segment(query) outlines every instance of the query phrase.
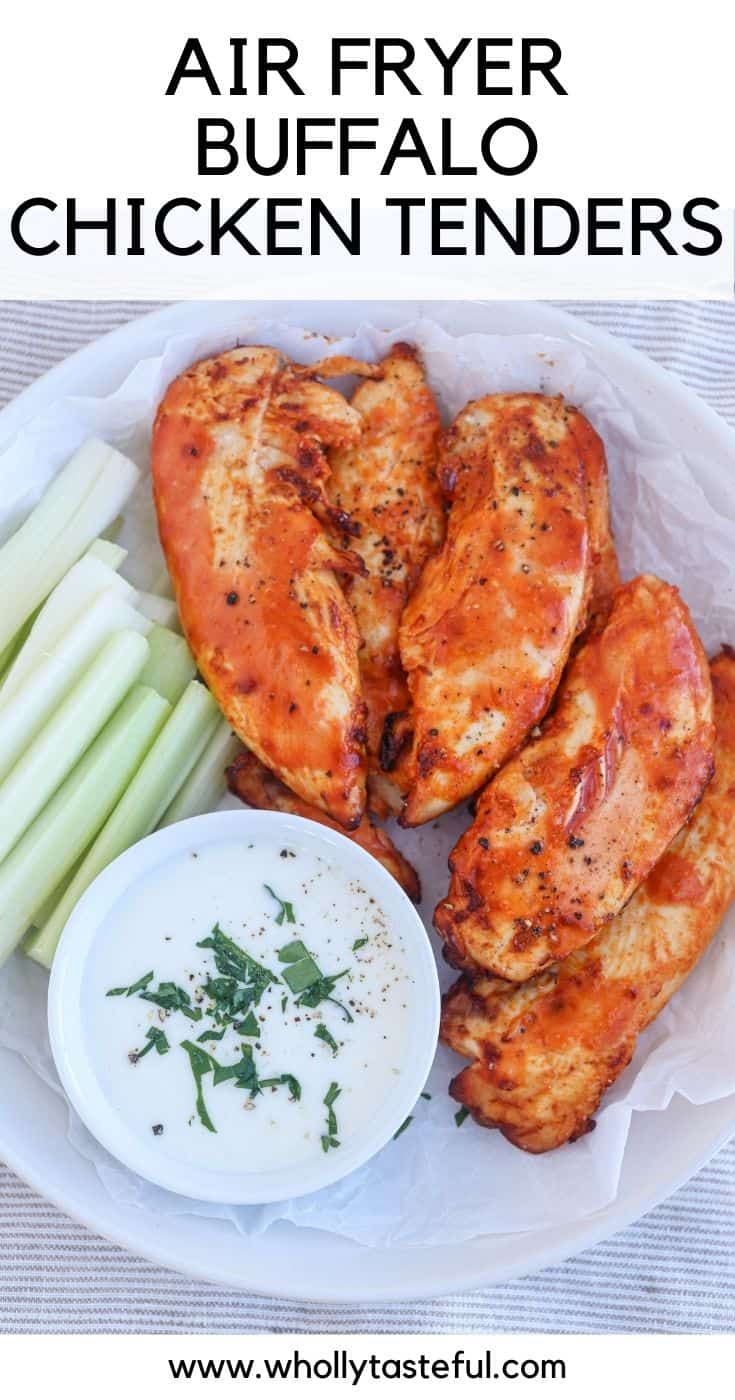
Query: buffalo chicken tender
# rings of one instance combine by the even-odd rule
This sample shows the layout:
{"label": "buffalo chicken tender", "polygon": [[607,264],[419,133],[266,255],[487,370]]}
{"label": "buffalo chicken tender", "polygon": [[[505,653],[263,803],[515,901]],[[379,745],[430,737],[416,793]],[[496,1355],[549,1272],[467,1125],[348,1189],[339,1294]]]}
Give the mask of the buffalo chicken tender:
{"label": "buffalo chicken tender", "polygon": [[[230,791],[242,801],[256,809],[285,812],[311,820],[340,831],[340,826],[321,811],[302,801],[292,793],[250,753],[244,751],[226,770],[227,783]],[[374,825],[366,815],[352,832],[342,834],[347,835],[383,865],[402,887],[414,902],[419,902],[421,895],[419,879],[415,870],[397,849],[386,832]]]}
{"label": "buffalo chicken tender", "polygon": [[[349,534],[349,524],[327,500],[324,487],[328,472],[325,449],[357,442],[361,428],[360,416],[339,393],[314,379],[317,370],[292,365],[275,349],[245,346],[197,363],[170,385],[157,413],[152,446],[152,475],[159,530],[185,634],[203,676],[237,735],[304,800],[322,809],[347,829],[359,825],[366,802],[365,707],[361,692],[356,622],[336,576],[360,573],[364,567],[352,549],[339,549],[329,538],[322,525]],[[352,362],[338,361],[336,373],[355,367]]]}
{"label": "buffalo chicken tender", "polygon": [[401,343],[394,345],[379,367],[380,378],[360,384],[351,401],[361,420],[362,430],[359,442],[330,451],[330,496],[338,508],[360,526],[359,549],[368,573],[350,576],[344,585],[356,618],[360,639],[359,664],[367,712],[370,806],[380,814],[400,808],[401,787],[399,729],[408,729],[409,692],[399,654],[398,635],[402,611],[425,562],[443,541],[444,511],[436,471],[440,423],[438,409],[414,348]]}
{"label": "buffalo chicken tender", "polygon": [[450,961],[520,983],[585,944],[621,910],[693,811],[713,771],[712,691],[707,663],[689,613],[675,588],[645,575],[622,586],[615,594],[609,616],[582,645],[568,668],[552,714],[541,731],[491,782],[478,800],[475,820],[451,853],[451,888],[434,915]]}
{"label": "buffalo chicken tender", "polygon": [[440,451],[439,478],[450,506],[445,545],[427,564],[405,610],[400,628],[400,650],[412,697],[414,738],[410,759],[410,787],[402,821],[411,826],[431,820],[476,792],[517,749],[551,703],[573,642],[585,620],[590,591],[591,552],[586,475],[575,427],[580,415],[561,400],[524,394],[488,396],[466,406],[445,435]]}
{"label": "buffalo chicken tender", "polygon": [[499,1128],[514,1145],[536,1153],[555,1148],[587,1131],[605,1090],[616,1080],[633,1056],[637,1037],[667,1004],[703,955],[735,895],[735,660],[731,651],[712,662],[716,733],[715,774],[692,820],[666,852],[622,913],[593,941],[520,987],[489,977],[462,977],[443,1000],[442,1040],[473,1063],[455,1077],[450,1092],[482,1125]]}

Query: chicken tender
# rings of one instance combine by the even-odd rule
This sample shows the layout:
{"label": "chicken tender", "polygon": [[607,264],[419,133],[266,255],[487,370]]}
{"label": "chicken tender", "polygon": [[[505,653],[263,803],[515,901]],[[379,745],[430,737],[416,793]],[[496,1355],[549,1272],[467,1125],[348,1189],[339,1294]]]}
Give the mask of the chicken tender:
{"label": "chicken tender", "polygon": [[694,817],[669,848],[621,914],[589,944],[519,987],[492,977],[462,977],[444,999],[441,1034],[445,1044],[474,1061],[452,1081],[451,1093],[484,1126],[499,1128],[512,1143],[530,1152],[544,1152],[575,1139],[595,1125],[592,1118],[604,1093],[630,1062],[638,1037],[679,989],[710,943],[735,894],[735,654],[727,650],[711,664],[716,731],[715,774]]}
{"label": "chicken tender", "polygon": [[549,707],[574,640],[586,620],[592,560],[588,519],[588,487],[581,446],[574,431],[581,416],[563,401],[532,394],[488,396],[466,406],[445,435],[440,451],[439,478],[450,506],[445,545],[427,564],[403,614],[399,646],[412,697],[414,735],[411,756],[411,784],[402,821],[412,826],[435,818],[478,790],[516,750]]}
{"label": "chicken tender", "polygon": [[[325,449],[357,442],[361,429],[360,416],[341,395],[313,377],[327,368],[294,366],[277,350],[246,346],[197,363],[171,383],[158,410],[153,436],[152,472],[159,531],[186,637],[207,683],[237,735],[304,800],[320,808],[348,829],[359,824],[366,804],[365,706],[359,680],[357,627],[336,575],[360,574],[365,567],[352,549],[340,549],[331,542],[323,525],[350,537],[356,531],[328,500],[324,488],[328,473]],[[356,368],[352,361],[338,361],[334,372]]]}
{"label": "chicken tender", "polygon": [[[359,412],[363,430],[357,443],[330,451],[330,496],[339,510],[360,525],[360,552],[368,573],[352,576],[346,581],[346,592],[355,614],[360,638],[359,665],[367,713],[370,806],[380,815],[401,809],[401,789],[399,723],[406,732],[410,698],[397,644],[401,613],[427,559],[441,544],[444,533],[444,509],[436,472],[440,420],[438,409],[414,348],[398,342],[378,366],[380,378],[360,384],[352,399],[352,407]],[[391,716],[384,744],[384,726]]]}
{"label": "chicken tender", "polygon": [[689,817],[710,778],[713,762],[712,688],[706,659],[687,609],[675,588],[643,575],[617,590],[608,618],[581,647],[569,667],[552,714],[541,731],[490,783],[478,801],[475,820],[451,853],[451,889],[435,913],[436,926],[446,942],[449,960],[520,983],[588,942],[620,911]]}

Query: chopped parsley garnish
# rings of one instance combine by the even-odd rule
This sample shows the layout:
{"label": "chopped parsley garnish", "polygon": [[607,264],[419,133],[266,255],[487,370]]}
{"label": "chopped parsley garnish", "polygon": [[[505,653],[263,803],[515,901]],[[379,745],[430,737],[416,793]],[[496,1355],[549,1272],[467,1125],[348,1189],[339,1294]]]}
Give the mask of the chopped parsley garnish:
{"label": "chopped parsley garnish", "polygon": [[326,1153],[332,1148],[338,1148],[341,1144],[337,1137],[338,1125],[333,1105],[342,1091],[339,1085],[333,1080],[324,1098],[323,1102],[327,1110],[327,1133],[321,1136],[322,1150]]}
{"label": "chopped parsley garnish", "polygon": [[323,1001],[328,1001],[335,1005],[342,1011],[346,1020],[351,1023],[354,1019],[347,1007],[331,995],[338,980],[348,974],[349,968],[337,974],[326,976],[320,976],[318,980],[311,984],[297,999],[297,1005],[311,1009],[316,1007]]}
{"label": "chopped parsley garnish", "polygon": [[284,1085],[289,1088],[291,1099],[295,1101],[299,1101],[301,1097],[301,1086],[296,1077],[288,1073],[284,1073],[279,1076],[261,1080],[259,1081],[261,1089],[268,1087],[274,1087]]}
{"label": "chopped parsley garnish", "polygon": [[339,1047],[337,1042],[323,1022],[320,1022],[315,1029],[315,1037],[323,1041],[332,1050],[333,1056],[338,1053]]}
{"label": "chopped parsley garnish", "polygon": [[154,978],[154,972],[152,971],[143,976],[138,981],[127,987],[120,987],[109,990],[106,994],[107,997],[125,996],[129,997],[146,989],[148,985]]}
{"label": "chopped parsley garnish", "polygon": [[[197,943],[198,948],[211,948],[214,953],[215,965],[222,978],[244,984],[252,991],[248,1002],[257,1006],[263,994],[269,985],[280,982],[275,974],[258,962],[222,932],[217,923],[210,936]],[[209,987],[215,984],[209,982]]]}
{"label": "chopped parsley garnish", "polygon": [[469,1109],[465,1107],[461,1107],[454,1115],[456,1126],[460,1128],[469,1115]]}
{"label": "chopped parsley garnish", "polygon": [[261,1091],[254,1059],[252,1047],[248,1045],[241,1045],[242,1054],[240,1060],[230,1065],[221,1065],[210,1053],[208,1057],[213,1073],[213,1086],[232,1080],[235,1087],[248,1090],[252,1099]]}
{"label": "chopped parsley garnish", "polygon": [[279,962],[286,964],[283,974],[283,979],[296,999],[296,1005],[314,1010],[323,1000],[332,1001],[343,1013],[347,1021],[352,1021],[353,1017],[345,1006],[332,996],[337,981],[348,974],[349,969],[330,975],[323,975],[315,960],[301,940],[295,940],[278,950]]}
{"label": "chopped parsley garnish", "polygon": [[130,1052],[129,1057],[131,1063],[135,1064],[147,1054],[155,1048],[159,1055],[164,1055],[169,1051],[170,1047],[168,1040],[164,1032],[158,1028],[152,1027],[147,1031],[146,1036],[147,1044],[140,1050]]}
{"label": "chopped parsley garnish", "polygon": [[296,920],[292,903],[286,900],[282,900],[269,885],[264,884],[264,888],[279,906],[279,912],[275,920],[276,924],[280,926],[284,924],[284,921],[290,924],[295,924]]}
{"label": "chopped parsley garnish", "polygon": [[180,1044],[188,1055],[196,1087],[196,1107],[199,1118],[203,1126],[213,1134],[217,1131],[208,1113],[203,1093],[203,1078],[211,1069],[210,1057],[208,1053],[197,1045],[189,1041],[185,1041]]}
{"label": "chopped parsley garnish", "polygon": [[355,952],[365,946],[369,941],[368,937],[364,936],[355,940],[352,946],[352,951]]}
{"label": "chopped parsley garnish", "polygon": [[[313,1009],[326,1000],[339,1008],[348,1021],[354,1020],[349,1010],[332,996],[337,983],[349,974],[349,968],[333,974],[324,974],[301,939],[293,939],[277,952],[282,969],[281,977],[252,957],[215,924],[210,935],[198,942],[196,947],[212,950],[217,975],[208,975],[193,989],[194,1003],[190,992],[175,982],[164,981],[153,987],[155,972],[148,972],[131,985],[110,989],[107,996],[138,996],[168,1014],[179,1012],[193,1022],[208,1018],[209,1024],[194,1041],[186,1039],[179,1043],[188,1056],[196,1090],[196,1112],[202,1125],[214,1134],[217,1130],[207,1108],[204,1093],[205,1076],[210,1075],[213,1088],[226,1082],[249,1093],[251,1100],[268,1088],[286,1087],[293,1102],[302,1099],[302,1086],[294,1074],[286,1073],[260,1078],[251,1043],[240,1043],[240,1058],[229,1064],[222,1064],[206,1045],[221,1042],[229,1030],[258,1041],[263,1031],[255,1010],[269,986],[285,982],[296,1006]],[[333,1081],[323,1100],[326,1111],[326,1130],[320,1138],[324,1153],[340,1146],[334,1103],[343,1090]],[[129,1053],[133,1064],[154,1050],[161,1056],[171,1049],[167,1035],[158,1026],[147,1030],[144,1047]],[[275,923],[296,923],[292,904],[265,887],[280,907]],[[321,1020],[313,1032],[336,1056],[340,1044]],[[280,999],[282,1014],[286,1009],[289,998],[285,993]],[[368,938],[355,940],[354,948],[363,947]],[[158,1124],[152,1131],[164,1131]]]}
{"label": "chopped parsley garnish", "polygon": [[168,1011],[179,1011],[192,1021],[200,1021],[203,1013],[199,1007],[193,1008],[191,1004],[191,999],[187,991],[173,982],[164,982],[159,984],[156,992],[144,991],[140,993],[141,999],[146,1000]]}
{"label": "chopped parsley garnish", "polygon": [[301,940],[294,940],[277,951],[279,962],[288,964],[295,963],[302,959],[309,957],[308,951]]}
{"label": "chopped parsley garnish", "polygon": [[413,1115],[409,1115],[402,1123],[393,1136],[393,1140],[398,1139],[405,1130],[409,1127],[413,1120]]}

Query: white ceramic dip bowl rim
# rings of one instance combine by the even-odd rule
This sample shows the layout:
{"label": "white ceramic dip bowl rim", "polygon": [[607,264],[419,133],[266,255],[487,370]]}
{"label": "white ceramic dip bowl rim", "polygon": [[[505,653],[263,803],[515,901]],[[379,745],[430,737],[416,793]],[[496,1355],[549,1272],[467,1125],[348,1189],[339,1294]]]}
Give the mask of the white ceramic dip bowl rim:
{"label": "white ceramic dip bowl rim", "polygon": [[[299,816],[247,809],[222,811],[195,817],[157,831],[124,852],[97,877],[77,905],[66,926],[54,959],[49,987],[48,1015],[51,1050],[66,1095],[89,1131],[114,1158],[151,1183],[196,1200],[236,1205],[274,1203],[320,1190],[361,1167],[390,1141],[415,1105],[426,1082],[436,1050],[439,1026],[440,994],[435,960],[424,924],[407,895],[380,863],[345,835]],[[413,981],[409,1003],[408,1054],[404,1056],[400,1074],[386,1077],[386,1096],[379,1110],[336,1151],[309,1162],[266,1171],[214,1168],[157,1151],[158,1141],[138,1134],[117,1109],[97,1076],[85,1033],[83,987],[88,957],[107,917],[121,898],[150,872],[191,849],[265,837],[297,845],[363,874],[392,929],[398,927]]]}

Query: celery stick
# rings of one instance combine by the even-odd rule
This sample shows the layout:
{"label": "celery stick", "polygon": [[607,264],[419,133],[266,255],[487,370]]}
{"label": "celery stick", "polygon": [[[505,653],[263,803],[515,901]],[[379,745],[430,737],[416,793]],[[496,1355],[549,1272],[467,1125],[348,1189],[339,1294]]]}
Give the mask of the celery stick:
{"label": "celery stick", "polygon": [[[3,615],[0,621],[0,648],[4,647],[23,623],[122,508],[139,480],[139,472],[132,462],[104,444],[93,442],[81,449],[96,460],[98,475],[81,501],[75,500],[75,509],[70,515],[57,511],[55,518],[46,519],[45,502],[54,490],[54,482],[32,516],[0,552],[0,595],[4,599]],[[39,527],[36,517],[43,518],[45,529]]]}
{"label": "celery stick", "polygon": [[160,597],[152,593],[140,592],[137,605],[140,611],[154,622],[170,629],[176,629],[179,625],[178,613],[176,603],[171,599]]}
{"label": "celery stick", "polygon": [[110,568],[116,571],[121,567],[128,555],[128,551],[113,541],[108,539],[99,538],[93,542],[86,553],[86,557],[95,558],[104,563]]}
{"label": "celery stick", "polygon": [[0,686],[3,677],[7,674],[29,635],[38,611],[25,622],[16,635],[7,645],[0,654]]}
{"label": "celery stick", "polygon": [[148,635],[149,656],[140,678],[141,683],[147,684],[164,696],[170,703],[176,704],[196,672],[196,665],[184,638],[163,627],[154,625]]}
{"label": "celery stick", "polygon": [[242,749],[241,741],[233,734],[228,721],[223,718],[219,722],[200,759],[159,823],[159,828],[215,809],[228,790],[224,771]]}
{"label": "celery stick", "polygon": [[102,560],[87,556],[75,564],[51,593],[41,608],[24,645],[7,673],[0,693],[3,701],[12,695],[42,657],[53,649],[63,635],[97,596],[104,592],[112,592],[133,607],[137,600],[137,591]]}
{"label": "celery stick", "polygon": [[[32,921],[33,929],[29,935],[29,938],[33,936],[33,930],[41,928],[51,914],[61,898],[64,892],[70,883],[85,856],[89,846],[87,846],[80,856],[77,858],[71,867],[38,909],[34,910],[32,917]],[[133,695],[142,688],[137,684],[123,703],[127,703],[128,698]],[[81,765],[77,765],[77,768],[72,772],[76,773]],[[2,870],[2,865],[0,865],[0,873]],[[12,853],[8,860],[12,859]]]}
{"label": "celery stick", "polygon": [[96,839],[52,914],[27,946],[29,955],[46,966],[50,966],[57,944],[73,908],[96,876],[121,853],[153,830],[193,768],[217,724],[217,706],[209,692],[197,681],[192,680],[125,792]]}
{"label": "celery stick", "polygon": [[88,495],[114,450],[97,439],[88,439],[51,481],[40,500],[23,523],[0,550],[0,586],[12,585],[14,571],[25,564],[30,554],[33,558],[63,531]]}
{"label": "celery stick", "polygon": [[64,635],[50,654],[38,662],[9,700],[0,694],[0,781],[6,776],[38,731],[51,715],[109,637],[127,628],[145,634],[150,624],[113,593],[102,593]]}
{"label": "celery stick", "polygon": [[143,668],[148,652],[147,641],[135,631],[125,630],[110,637],[62,704],[0,785],[0,861],[6,856],[70,771],[114,711]]}
{"label": "celery stick", "polygon": [[147,688],[136,686],[123,701],[90,748],[0,867],[0,964],[10,954],[27,930],[32,919],[53,890],[57,889],[96,835],[140,765],[171,709],[165,701]]}

